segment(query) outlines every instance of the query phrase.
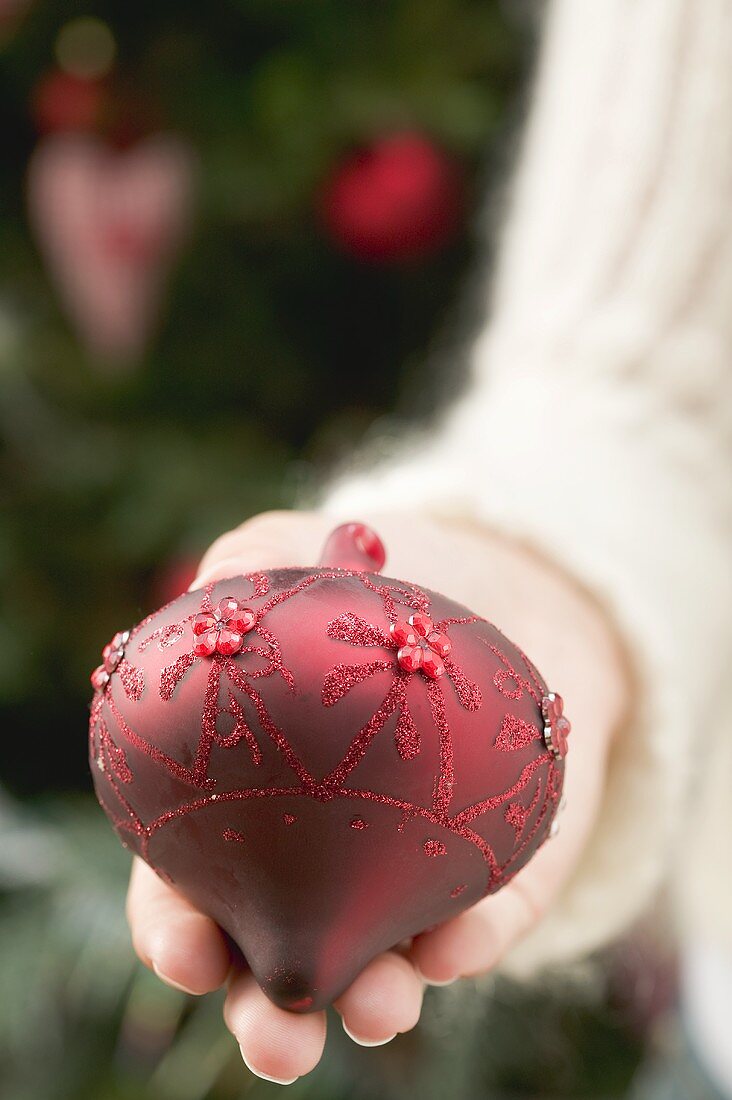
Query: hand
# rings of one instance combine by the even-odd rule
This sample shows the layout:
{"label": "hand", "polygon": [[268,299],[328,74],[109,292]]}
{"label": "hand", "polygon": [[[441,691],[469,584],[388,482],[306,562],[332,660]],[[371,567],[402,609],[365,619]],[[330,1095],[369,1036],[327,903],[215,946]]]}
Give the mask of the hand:
{"label": "hand", "polygon": [[[380,1045],[417,1024],[425,983],[443,984],[490,970],[542,916],[572,873],[592,827],[602,793],[607,754],[613,731],[622,718],[627,688],[619,648],[600,611],[568,578],[524,549],[482,529],[415,517],[368,517],[385,542],[388,556],[385,574],[408,579],[451,596],[495,623],[530,654],[550,685],[561,691],[574,727],[565,783],[567,806],[560,831],[504,889],[432,931],[419,935],[404,951],[390,950],[373,960],[335,1004],[348,1034],[361,1045]],[[217,925],[159,879],[141,860],[134,861],[128,898],[128,917],[137,954],[168,984],[198,995],[229,983],[224,1015],[250,1069],[260,1076],[286,1084],[314,1068],[322,1055],[326,1026],[325,1013],[294,1015],[269,1002],[247,970],[234,967],[225,937]],[[204,557],[193,588],[217,579],[262,568],[314,564],[334,523],[320,514],[270,513],[255,518],[217,540]]]}

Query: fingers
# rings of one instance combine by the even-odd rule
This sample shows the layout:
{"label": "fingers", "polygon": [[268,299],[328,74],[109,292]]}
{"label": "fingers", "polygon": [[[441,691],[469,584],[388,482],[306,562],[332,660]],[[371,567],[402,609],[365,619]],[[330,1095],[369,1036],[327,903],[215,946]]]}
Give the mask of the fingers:
{"label": "fingers", "polygon": [[[226,1023],[238,1041],[245,1063],[256,1075],[282,1084],[289,1083],[309,1072],[316,1066],[323,1052],[326,1027],[324,1013],[297,1015],[272,1005],[249,972],[236,975],[231,984],[224,1011]],[[422,1004],[423,984],[408,960],[394,952],[387,952],[373,960],[334,1005],[342,1017],[344,1029],[360,1045],[373,1046],[385,1044],[398,1033],[408,1031],[417,1024]]]}
{"label": "fingers", "polygon": [[243,1059],[248,1068],[259,1077],[281,1084],[288,1084],[315,1068],[323,1053],[326,1031],[325,1012],[298,1015],[284,1010],[271,1003],[260,989],[250,972],[242,972],[232,980],[224,1008],[224,1017],[227,1025],[239,1044]]}
{"label": "fingers", "polygon": [[127,914],[135,950],[141,960],[169,985],[189,993],[202,994],[218,988],[225,982],[230,966],[230,952],[223,933],[213,921],[199,912],[184,898],[158,878],[154,871],[137,857],[133,864],[127,900]]}
{"label": "fingers", "polygon": [[304,512],[271,512],[256,516],[216,540],[202,558],[197,576],[191,587],[197,588],[211,581],[260,569],[314,564],[319,558],[323,544],[334,523],[328,517]]}
{"label": "fingers", "polygon": [[409,960],[391,950],[372,960],[343,995],[334,1004],[340,1014],[347,1034],[358,1044],[364,1046],[384,1045],[399,1033],[409,1031],[418,1023],[423,997],[423,984]]}
{"label": "fingers", "polygon": [[[420,974],[431,984],[446,984],[460,977],[473,976],[494,968],[519,940],[539,922],[575,870],[596,817],[602,790],[604,756],[587,737],[577,739],[566,774],[567,809],[560,815],[558,835],[548,840],[514,879],[493,896],[487,897],[449,922],[415,939],[409,956]],[[589,730],[589,723],[581,713],[576,729]]]}
{"label": "fingers", "polygon": [[419,972],[429,984],[441,985],[450,983],[460,977],[473,976],[493,968],[517,940],[522,937],[539,918],[539,911],[514,881],[495,896],[486,898],[454,919],[432,931],[416,938],[409,956]]}

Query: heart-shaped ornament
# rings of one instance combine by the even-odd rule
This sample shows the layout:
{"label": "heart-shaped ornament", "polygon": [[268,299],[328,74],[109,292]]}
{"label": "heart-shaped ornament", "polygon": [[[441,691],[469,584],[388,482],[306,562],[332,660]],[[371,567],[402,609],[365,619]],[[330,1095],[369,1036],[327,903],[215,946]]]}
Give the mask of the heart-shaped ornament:
{"label": "heart-shaped ornament", "polygon": [[89,750],[98,797],[121,839],[232,937],[269,998],[292,1011],[316,1010],[333,1001],[376,954],[452,916],[507,883],[547,838],[561,795],[569,727],[560,704],[526,656],[491,624],[438,593],[362,570],[358,557],[378,558],[373,540],[346,557],[332,548],[344,544],[341,528],[320,567],[279,569],[230,578],[183,595],[111,642],[94,677]]}
{"label": "heart-shaped ornament", "polygon": [[165,135],[153,136],[124,151],[109,149],[96,139],[79,134],[62,134],[42,139],[31,160],[28,182],[29,209],[37,240],[69,315],[82,341],[92,354],[111,363],[132,363],[141,356],[156,320],[168,272],[190,222],[194,167],[190,150],[180,139]]}

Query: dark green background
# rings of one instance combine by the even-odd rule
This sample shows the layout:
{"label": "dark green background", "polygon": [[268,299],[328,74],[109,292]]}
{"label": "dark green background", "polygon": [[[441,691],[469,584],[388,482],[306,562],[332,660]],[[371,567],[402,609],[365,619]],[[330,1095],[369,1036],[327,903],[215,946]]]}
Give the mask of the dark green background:
{"label": "dark green background", "polygon": [[[216,997],[194,1005],[134,965],[122,915],[127,860],[89,794],[85,734],[89,671],[110,634],[156,605],[168,566],[194,559],[218,533],[260,510],[286,505],[308,493],[364,435],[433,411],[460,385],[462,342],[471,325],[488,255],[487,200],[505,175],[534,47],[533,4],[487,0],[159,0],[37,1],[0,50],[0,731],[0,989],[0,1095],[3,1100],[193,1100],[276,1093],[247,1074],[221,1021]],[[119,48],[112,82],[143,128],[172,130],[190,141],[200,164],[194,230],[175,270],[159,332],[135,372],[115,376],[87,357],[67,325],[29,230],[23,190],[28,161],[38,139],[29,105],[38,82],[52,66],[55,37],[68,18],[92,14],[109,22]],[[334,1025],[323,1067],[287,1095],[322,1097],[600,1097],[621,1095],[642,1049],[627,982],[601,970],[562,991],[524,993],[503,982],[491,998],[466,988],[429,996],[423,1026],[382,1051],[358,1051]],[[315,214],[321,187],[351,150],[403,129],[420,131],[463,166],[466,214],[453,242],[436,254],[409,264],[370,265],[349,257],[328,238]]]}

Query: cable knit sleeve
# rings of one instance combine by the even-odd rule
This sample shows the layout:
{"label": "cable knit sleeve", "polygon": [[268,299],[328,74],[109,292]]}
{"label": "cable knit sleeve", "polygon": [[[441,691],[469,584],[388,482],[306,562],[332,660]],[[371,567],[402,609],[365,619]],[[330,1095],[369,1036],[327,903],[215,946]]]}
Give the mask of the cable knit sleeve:
{"label": "cable knit sleeve", "polygon": [[474,345],[469,386],[439,426],[368,471],[348,475],[331,489],[323,507],[348,519],[404,504],[440,515],[468,515],[521,538],[570,571],[608,608],[635,664],[638,686],[632,723],[615,740],[602,812],[578,870],[549,916],[521,947],[514,962],[526,966],[567,959],[601,944],[628,923],[648,900],[674,847],[692,761],[705,756],[719,715],[724,670],[730,659],[732,527],[732,5],[726,0],[556,0],[549,8],[533,103],[505,227],[488,322]]}

